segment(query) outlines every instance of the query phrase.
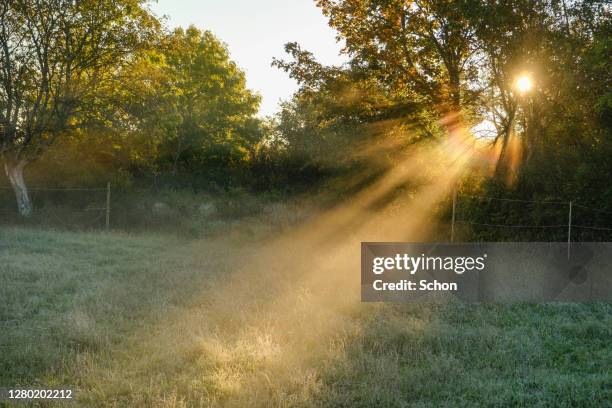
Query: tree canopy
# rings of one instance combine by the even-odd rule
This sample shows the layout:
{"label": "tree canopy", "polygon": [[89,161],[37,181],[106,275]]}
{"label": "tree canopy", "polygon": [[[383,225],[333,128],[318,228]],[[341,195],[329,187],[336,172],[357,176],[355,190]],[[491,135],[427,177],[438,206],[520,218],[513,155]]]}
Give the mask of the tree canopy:
{"label": "tree canopy", "polygon": [[84,102],[91,98],[104,83],[115,74],[117,69],[130,60],[158,23],[143,9],[141,0],[110,1],[28,0],[3,0],[0,4],[0,121],[2,128],[0,148],[4,161],[6,172],[15,189],[20,212],[25,216],[31,212],[31,206],[23,178],[23,169],[27,163],[36,158],[50,146],[56,138],[77,125],[76,118],[77,114],[85,115],[89,106]]}
{"label": "tree canopy", "polygon": [[[245,73],[231,59],[226,45],[211,32],[194,27],[170,30],[140,1],[1,0],[0,5],[0,94],[1,150],[5,168],[17,195],[19,210],[25,215],[31,211],[22,169],[31,162],[32,176],[44,182],[97,182],[108,178],[125,185],[151,183],[201,189],[227,188],[238,185],[262,189],[283,189],[318,185],[333,176],[349,178],[357,172],[372,178],[401,161],[392,151],[447,137],[446,119],[457,117],[463,127],[475,134],[474,142],[496,154],[493,175],[477,159],[465,174],[463,189],[478,189],[501,197],[602,200],[610,211],[612,191],[608,181],[612,173],[610,41],[610,7],[595,0],[570,1],[556,0],[451,1],[447,0],[318,0],[314,2],[336,31],[349,62],[340,66],[325,66],[297,42],[285,45],[286,57],[273,59],[272,65],[288,73],[300,86],[292,98],[282,103],[275,117],[258,118],[259,95],[247,88]],[[476,219],[534,217],[533,213],[473,203],[467,210]],[[515,82],[522,76],[534,85],[527,93],[518,89]]]}
{"label": "tree canopy", "polygon": [[[406,146],[428,138],[441,138],[445,132],[437,124],[451,113],[458,114],[467,129],[486,123],[489,134],[479,138],[480,146],[496,151],[496,171],[492,178],[483,174],[477,165],[465,175],[472,183],[464,188],[485,188],[492,195],[531,199],[591,200],[610,195],[609,179],[612,174],[608,158],[610,154],[610,72],[609,67],[610,9],[604,3],[593,1],[568,2],[553,0],[531,1],[470,1],[318,0],[317,4],[344,43],[349,62],[344,67],[326,67],[317,63],[312,55],[295,44],[287,44],[290,59],[275,62],[302,84],[291,104],[286,104],[280,116],[280,125],[294,146],[327,146],[331,140],[345,149],[325,149],[328,164],[341,162],[364,145],[355,142],[357,138],[367,139],[371,146],[390,136],[404,138],[393,144]],[[477,201],[469,211],[484,223],[492,217],[514,217],[518,224],[535,215],[526,210],[507,214],[508,208],[484,208]],[[521,77],[530,77],[534,87],[528,92],[520,92],[515,82]],[[308,160],[318,162],[322,152],[313,149]],[[595,203],[595,207],[609,206],[609,199]]]}

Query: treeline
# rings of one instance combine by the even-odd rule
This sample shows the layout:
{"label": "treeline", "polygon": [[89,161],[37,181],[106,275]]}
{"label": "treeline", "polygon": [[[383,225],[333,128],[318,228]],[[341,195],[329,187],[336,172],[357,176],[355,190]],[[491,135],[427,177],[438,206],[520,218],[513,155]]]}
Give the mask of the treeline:
{"label": "treeline", "polygon": [[[584,226],[612,226],[612,139],[611,8],[603,1],[407,1],[321,0],[316,2],[345,45],[344,50],[351,60],[344,67],[324,67],[312,55],[295,43],[285,46],[292,59],[274,61],[303,85],[292,101],[284,105],[278,124],[291,149],[300,151],[318,166],[345,164],[381,171],[399,163],[385,146],[397,148],[447,139],[449,121],[475,133],[477,150],[483,152],[462,173],[457,185],[459,194],[504,198],[508,201],[463,199],[462,217],[474,223],[463,228],[467,238],[488,240],[503,239],[567,239],[567,228],[492,228],[490,224],[528,226],[568,224],[568,205],[531,204],[527,201],[575,202],[592,209],[574,208],[573,223]],[[599,240],[612,237],[608,230],[574,229],[574,238]],[[529,81],[523,90],[517,88],[517,78]]]}
{"label": "treeline", "polygon": [[203,189],[225,189],[233,185],[255,185],[252,169],[262,152],[273,141],[267,141],[271,125],[257,116],[260,97],[246,87],[245,75],[230,58],[227,47],[210,32],[193,27],[170,30],[149,10],[146,0],[101,1],[41,0],[0,0],[0,148],[6,173],[15,192],[20,213],[27,216],[33,210],[27,186],[100,186],[110,180],[115,186],[129,187],[134,185]]}
{"label": "treeline", "polygon": [[[123,67],[112,84],[101,93],[95,95],[97,104],[95,114],[59,141],[46,155],[44,166],[58,166],[51,171],[47,168],[45,172],[50,178],[49,183],[61,174],[72,183],[99,183],[110,178],[115,184],[127,186],[137,183],[180,188],[225,188],[232,183],[248,181],[248,165],[257,154],[258,146],[266,134],[264,121],[256,117],[260,96],[247,89],[245,75],[229,57],[226,46],[210,32],[190,27],[167,32],[159,29],[150,44]],[[84,173],[91,179],[83,180]]]}
{"label": "treeline", "polygon": [[[324,66],[296,43],[286,44],[287,59],[275,59],[272,63],[298,81],[301,89],[271,118],[258,118],[259,96],[246,87],[245,75],[230,58],[226,46],[211,33],[194,27],[170,31],[148,9],[145,1],[0,0],[0,96],[1,148],[6,171],[16,193],[21,214],[31,212],[23,170],[33,185],[98,185],[109,180],[118,185],[221,190],[237,186],[259,190],[287,190],[316,185],[335,176],[352,182],[334,184],[357,189],[398,163],[393,151],[446,138],[445,118],[454,117],[466,128],[489,132],[477,141],[482,147],[495,146],[495,169],[491,175],[477,165],[466,170],[459,190],[515,199],[577,201],[603,210],[595,221],[612,225],[607,211],[612,211],[612,135],[612,81],[610,71],[610,5],[596,1],[535,0],[483,1],[319,0],[315,2],[337,32],[349,62],[339,67]],[[462,209],[475,221],[496,219],[536,224],[565,214],[489,205],[474,201]],[[533,89],[523,95],[516,91],[515,80],[523,73],[533,80]],[[492,238],[476,227],[470,232],[477,237]]]}

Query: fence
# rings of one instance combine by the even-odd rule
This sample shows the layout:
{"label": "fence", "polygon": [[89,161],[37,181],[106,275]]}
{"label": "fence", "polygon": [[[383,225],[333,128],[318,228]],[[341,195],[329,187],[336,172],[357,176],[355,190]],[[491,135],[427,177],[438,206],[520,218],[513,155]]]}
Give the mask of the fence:
{"label": "fence", "polygon": [[[102,188],[75,187],[41,188],[36,187],[28,189],[32,205],[35,210],[29,222],[47,224],[51,223],[66,226],[73,226],[89,227],[102,224],[107,231],[110,226],[111,204],[111,184],[107,183],[106,187]],[[18,212],[12,187],[2,186],[0,190],[0,213],[2,221],[10,223],[23,222]]]}
{"label": "fence", "polygon": [[[596,241],[604,240],[609,241],[612,235],[612,213],[606,210],[593,208],[574,201],[546,200],[528,200],[464,194],[459,195],[454,189],[452,200],[452,215],[450,231],[451,242],[456,240],[458,226],[463,225],[482,230],[509,230],[509,239],[522,240],[519,231],[544,231],[542,235],[526,234],[529,241],[534,237],[546,241],[563,240],[567,241],[569,254],[572,241],[582,240],[586,237]],[[133,227],[138,218],[145,228],[150,228],[156,220],[146,214],[150,210],[143,205],[143,201],[156,202],[158,193],[151,190],[128,190],[116,189],[112,190],[113,204],[111,200],[111,184],[107,183],[105,187],[96,188],[80,187],[48,188],[30,188],[32,203],[35,210],[30,220],[23,220],[18,214],[12,187],[0,186],[0,222],[20,224],[28,223],[69,227],[91,227],[109,229],[111,222],[111,207],[115,208],[113,225],[122,228]],[[481,218],[488,214],[502,214],[518,210],[525,210],[514,218],[497,219]],[[470,200],[477,210],[471,214],[460,207],[464,199]],[[506,208],[492,208],[490,212],[480,211],[483,204],[490,207],[491,203],[502,203]],[[594,232],[598,234],[584,235],[585,231]],[[498,241],[500,234],[491,237]],[[169,214],[167,222],[174,222]],[[138,194],[150,194],[147,196],[138,196]]]}
{"label": "fence", "polygon": [[[149,231],[162,232],[183,233],[193,236],[214,229],[217,224],[210,222],[212,216],[226,220],[246,214],[252,215],[256,212],[252,208],[263,207],[264,200],[253,200],[227,192],[221,199],[205,192],[192,189],[178,189],[150,187],[124,187],[107,185],[105,187],[29,188],[33,209],[30,217],[21,217],[18,212],[14,193],[11,187],[0,185],[0,225],[8,225],[83,230],[113,228],[129,232],[145,232]],[[217,205],[220,199],[224,205]]]}
{"label": "fence", "polygon": [[[575,230],[598,231],[607,233],[612,237],[612,228],[607,226],[578,224],[574,222],[576,209],[586,210],[591,214],[607,214],[608,218],[612,219],[612,213],[608,211],[579,204],[574,201],[536,200],[513,199],[467,194],[458,195],[456,189],[454,189],[452,199],[452,209],[450,238],[453,243],[456,237],[456,229],[458,224],[462,224],[488,228],[520,230],[532,230],[537,229],[541,230],[562,229],[566,231],[568,260],[569,258],[572,239],[572,235]],[[567,222],[540,224],[518,224],[487,222],[481,222],[459,218],[458,207],[459,199],[462,197],[491,202],[495,201],[524,206],[530,204],[534,204],[541,207],[546,206],[567,206]],[[559,211],[553,211],[548,215],[558,216]]]}

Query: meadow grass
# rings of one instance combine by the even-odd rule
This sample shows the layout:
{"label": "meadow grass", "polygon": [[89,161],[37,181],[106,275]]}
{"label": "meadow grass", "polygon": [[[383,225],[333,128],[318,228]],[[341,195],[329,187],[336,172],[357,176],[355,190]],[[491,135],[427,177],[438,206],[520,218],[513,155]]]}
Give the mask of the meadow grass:
{"label": "meadow grass", "polygon": [[[337,247],[325,254],[315,253],[305,240],[285,239],[246,221],[214,236],[192,239],[166,235],[59,231],[21,228],[3,229],[0,238],[0,387],[71,386],[78,388],[78,405],[126,407],[259,406],[415,407],[444,406],[610,406],[612,402],[612,304],[470,304],[455,302],[444,304],[360,304],[358,298],[358,272],[351,260],[338,265],[329,261],[353,257],[355,248]],[[341,268],[352,272],[338,277]]]}

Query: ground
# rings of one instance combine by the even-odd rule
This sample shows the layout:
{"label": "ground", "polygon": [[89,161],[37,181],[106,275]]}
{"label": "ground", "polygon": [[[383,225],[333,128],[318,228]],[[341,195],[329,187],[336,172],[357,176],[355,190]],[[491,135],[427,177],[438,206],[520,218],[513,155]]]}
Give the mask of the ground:
{"label": "ground", "polygon": [[517,406],[610,406],[612,402],[612,347],[612,304],[573,304],[515,305],[450,303],[442,304],[363,304],[359,302],[358,244],[328,233],[321,225],[290,232],[266,228],[263,223],[232,224],[224,231],[200,239],[167,235],[59,231],[22,228],[2,229],[0,240],[0,386],[75,386],[80,406],[126,406],[161,407],[204,406],[336,406],[340,407]]}

